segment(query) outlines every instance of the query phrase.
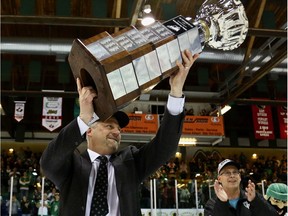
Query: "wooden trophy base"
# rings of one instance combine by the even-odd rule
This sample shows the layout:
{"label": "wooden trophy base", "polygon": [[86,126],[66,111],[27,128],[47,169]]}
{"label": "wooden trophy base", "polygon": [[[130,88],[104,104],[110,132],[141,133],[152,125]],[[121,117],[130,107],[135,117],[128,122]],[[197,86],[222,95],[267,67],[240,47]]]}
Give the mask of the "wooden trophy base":
{"label": "wooden trophy base", "polygon": [[130,102],[136,98],[140,95],[140,90],[136,89],[133,91],[119,98],[115,99],[108,80],[107,77],[108,74],[124,65],[131,63],[131,58],[128,53],[124,50],[101,61],[98,61],[91,53],[87,48],[84,43],[89,44],[85,40],[83,44],[83,42],[77,39],[73,42],[71,51],[68,58],[69,63],[75,79],[79,77],[83,86],[91,86],[96,92],[97,96],[93,99],[94,109],[95,112],[101,120],[105,120],[114,114],[119,108]]}

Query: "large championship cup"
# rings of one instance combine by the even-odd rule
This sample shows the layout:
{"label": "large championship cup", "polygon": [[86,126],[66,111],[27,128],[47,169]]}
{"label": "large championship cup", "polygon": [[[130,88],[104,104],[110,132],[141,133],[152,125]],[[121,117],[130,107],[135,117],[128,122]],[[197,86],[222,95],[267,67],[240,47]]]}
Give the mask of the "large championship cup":
{"label": "large championship cup", "polygon": [[94,110],[102,121],[109,118],[113,113],[129,104],[143,93],[147,92],[160,82],[178,69],[176,65],[176,60],[181,61],[181,52],[188,48],[193,53],[199,53],[204,49],[205,45],[215,49],[230,50],[237,48],[242,44],[246,37],[248,29],[248,21],[242,4],[240,0],[206,0],[199,10],[198,14],[193,22],[189,22],[181,15],[162,23],[156,22],[148,27],[136,29],[133,25],[111,35],[107,31],[97,35],[88,39],[82,41],[78,39],[74,40],[68,59],[71,69],[75,78],[80,78],[83,86],[92,86],[98,95],[94,98]]}

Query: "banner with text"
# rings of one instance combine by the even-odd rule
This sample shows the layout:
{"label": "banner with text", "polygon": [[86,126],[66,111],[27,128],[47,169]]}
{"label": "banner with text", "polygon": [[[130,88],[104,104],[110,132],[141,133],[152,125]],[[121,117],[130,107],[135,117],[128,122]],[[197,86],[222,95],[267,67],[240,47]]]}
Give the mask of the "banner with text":
{"label": "banner with text", "polygon": [[43,126],[50,131],[52,131],[58,128],[62,125],[62,97],[43,97],[43,101],[42,118],[42,126]]}
{"label": "banner with text", "polygon": [[223,136],[225,135],[224,130],[223,116],[218,117],[212,116],[186,116],[184,121],[182,133],[185,134],[203,136]]}
{"label": "banner with text", "polygon": [[130,120],[128,125],[124,128],[122,130],[123,133],[144,133],[154,134],[157,132],[159,125],[159,118],[157,114],[128,114]]}
{"label": "banner with text", "polygon": [[288,134],[287,129],[287,106],[278,106],[277,109],[279,125],[280,134],[280,138],[283,139],[287,139],[287,132]]}
{"label": "banner with text", "polygon": [[[208,136],[223,136],[225,135],[224,131],[223,116],[218,117],[206,116],[186,116],[184,121],[183,128],[183,134],[195,135]],[[139,133],[156,134],[159,126],[159,120],[161,116],[154,114],[128,114],[130,121],[126,127],[122,129],[122,132],[127,133]]]}
{"label": "banner with text", "polygon": [[14,118],[16,121],[21,122],[19,121],[23,120],[24,116],[24,112],[25,106],[26,101],[14,101],[15,103]]}
{"label": "banner with text", "polygon": [[252,113],[253,117],[254,129],[255,138],[258,139],[274,139],[274,130],[272,117],[271,106],[261,105],[252,105]]}

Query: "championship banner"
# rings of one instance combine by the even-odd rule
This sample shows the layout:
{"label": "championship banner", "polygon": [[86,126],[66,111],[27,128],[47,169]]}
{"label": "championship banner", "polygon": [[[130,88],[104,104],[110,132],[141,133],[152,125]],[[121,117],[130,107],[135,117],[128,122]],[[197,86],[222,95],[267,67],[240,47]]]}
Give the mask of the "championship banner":
{"label": "championship banner", "polygon": [[14,100],[15,104],[14,119],[19,122],[24,118],[24,113],[25,105],[26,101],[15,101]]}
{"label": "championship banner", "polygon": [[279,123],[280,137],[282,139],[287,139],[287,132],[288,134],[287,129],[287,106],[278,106],[277,109],[278,119]]}
{"label": "championship banner", "polygon": [[156,134],[157,131],[159,126],[159,118],[157,114],[128,114],[130,120],[128,125],[124,128],[122,130],[123,133],[137,133],[152,134]]}
{"label": "championship banner", "polygon": [[62,97],[43,97],[43,101],[42,120],[42,126],[43,126],[51,132],[52,131],[60,127],[62,123]]}
{"label": "championship banner", "polygon": [[254,129],[255,138],[258,139],[274,139],[274,130],[272,117],[271,106],[261,105],[252,105],[252,113],[253,117]]}
{"label": "championship banner", "polygon": [[216,117],[214,116],[186,116],[184,120],[183,128],[182,133],[185,134],[193,135],[206,136],[223,136],[225,135],[224,130],[223,116]]}

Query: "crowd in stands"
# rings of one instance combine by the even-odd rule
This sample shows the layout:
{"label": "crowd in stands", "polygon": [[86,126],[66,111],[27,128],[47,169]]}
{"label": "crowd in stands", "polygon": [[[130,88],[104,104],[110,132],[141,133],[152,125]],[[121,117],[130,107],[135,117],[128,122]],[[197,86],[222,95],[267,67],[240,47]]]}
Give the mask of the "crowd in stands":
{"label": "crowd in stands", "polygon": [[[199,200],[198,206],[204,206],[210,196],[214,194],[212,185],[217,177],[217,170],[218,164],[226,158],[217,158],[208,156],[196,159],[192,158],[190,161],[180,160],[177,158],[173,158],[165,165],[158,170],[156,176],[154,176],[162,182],[159,188],[162,195],[162,201],[165,200],[165,196],[166,185],[170,186],[170,190],[174,190],[174,178],[178,183],[178,196],[179,206],[185,208],[196,207],[195,196],[194,180],[197,179],[198,193]],[[259,193],[262,193],[262,180],[264,185],[264,192],[267,188],[271,183],[283,183],[287,184],[287,157],[284,153],[281,159],[274,156],[265,158],[266,157],[260,156],[256,160],[249,159],[242,153],[233,155],[228,157],[241,165],[240,171],[242,182],[242,187],[245,188],[249,179],[250,179],[256,184],[256,188]],[[166,208],[175,208],[175,197],[174,202]],[[171,194],[175,194],[175,190]],[[180,203],[184,201],[184,205]],[[166,200],[162,203],[167,203]],[[160,206],[167,206],[158,204]],[[208,190],[210,185],[210,191]],[[187,193],[187,189],[190,194]]]}
{"label": "crowd in stands", "polygon": [[[12,208],[12,215],[34,216],[41,215],[57,216],[59,207],[59,198],[61,195],[53,183],[45,178],[44,193],[42,193],[42,187],[43,177],[40,170],[39,161],[42,153],[36,153],[27,147],[27,148],[12,152],[2,149],[1,156],[1,215],[8,215],[10,200],[10,190],[13,189]],[[157,208],[175,208],[176,203],[175,188],[175,179],[177,184],[178,197],[179,208],[196,208],[195,193],[195,178],[197,181],[198,207],[204,206],[211,195],[211,191],[208,185],[212,185],[217,175],[217,168],[218,164],[223,158],[216,159],[208,156],[205,158],[193,158],[187,161],[177,158],[173,158],[160,168],[151,178],[157,178]],[[282,158],[270,157],[265,158],[260,156],[257,160],[248,159],[242,152],[241,154],[232,156],[230,159],[238,162],[241,166],[240,170],[244,187],[247,180],[250,179],[257,184],[257,189],[261,194],[261,181],[265,180],[265,187],[268,188],[269,184],[278,182],[287,183],[287,158],[285,153]],[[150,208],[150,179],[141,184],[141,195],[140,199],[142,208]]]}
{"label": "crowd in stands", "polygon": [[45,215],[58,216],[60,194],[55,187],[49,180],[45,179],[44,192],[42,196],[42,178],[39,164],[39,160],[41,156],[41,153],[34,153],[28,148],[17,151],[11,152],[7,150],[2,150],[1,155],[1,216],[9,215],[10,196],[10,192],[12,188],[12,205],[11,212],[13,216],[29,216],[40,215],[47,216]]}

